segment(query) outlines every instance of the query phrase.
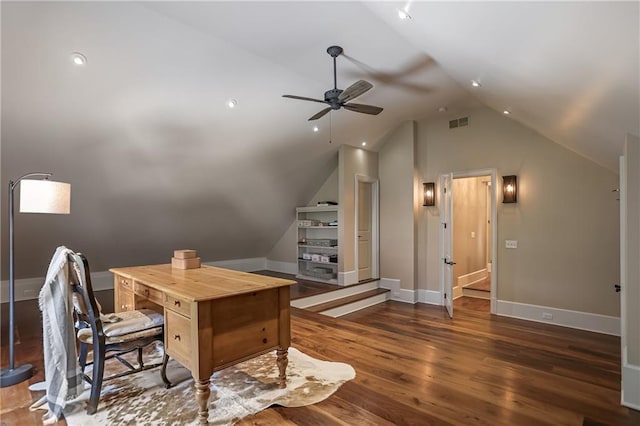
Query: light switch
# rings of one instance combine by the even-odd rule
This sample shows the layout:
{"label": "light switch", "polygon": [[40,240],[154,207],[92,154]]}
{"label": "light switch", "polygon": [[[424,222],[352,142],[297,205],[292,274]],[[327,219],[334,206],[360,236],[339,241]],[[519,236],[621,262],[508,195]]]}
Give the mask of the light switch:
{"label": "light switch", "polygon": [[517,240],[505,240],[505,248],[510,249],[516,249],[517,247]]}
{"label": "light switch", "polygon": [[476,238],[476,234],[475,231],[471,231],[471,238],[474,239]]}

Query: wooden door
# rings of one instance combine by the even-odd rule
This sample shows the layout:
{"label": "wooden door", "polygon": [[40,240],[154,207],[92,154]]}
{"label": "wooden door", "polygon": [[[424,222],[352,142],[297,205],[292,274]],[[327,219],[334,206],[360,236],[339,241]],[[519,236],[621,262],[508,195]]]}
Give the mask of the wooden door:
{"label": "wooden door", "polygon": [[357,232],[358,242],[358,281],[366,280],[371,278],[371,260],[372,256],[371,239],[372,213],[372,184],[358,181],[358,228]]}

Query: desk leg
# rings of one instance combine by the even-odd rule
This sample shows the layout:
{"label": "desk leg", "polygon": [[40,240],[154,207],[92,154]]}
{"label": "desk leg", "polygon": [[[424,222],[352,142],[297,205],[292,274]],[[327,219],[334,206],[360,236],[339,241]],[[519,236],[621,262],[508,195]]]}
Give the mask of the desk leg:
{"label": "desk leg", "polygon": [[199,422],[201,425],[208,424],[208,403],[210,395],[210,379],[199,380],[194,378],[195,379],[196,395],[196,400],[199,406],[198,416],[199,418]]}
{"label": "desk leg", "polygon": [[288,363],[288,348],[277,348],[277,364],[279,371],[279,388],[286,388],[286,370]]}

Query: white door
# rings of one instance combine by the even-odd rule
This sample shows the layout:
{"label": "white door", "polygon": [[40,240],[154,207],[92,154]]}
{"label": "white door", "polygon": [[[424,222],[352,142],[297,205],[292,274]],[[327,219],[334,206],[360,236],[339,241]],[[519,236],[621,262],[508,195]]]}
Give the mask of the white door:
{"label": "white door", "polygon": [[441,252],[442,264],[441,274],[444,304],[451,318],[453,318],[453,267],[455,263],[452,258],[453,240],[452,236],[453,222],[453,175],[452,173],[441,176],[441,198],[442,202],[441,211]]}
{"label": "white door", "polygon": [[371,183],[358,181],[358,228],[357,232],[358,242],[358,281],[366,280],[371,278],[371,260],[372,256],[371,241],[372,211],[372,187]]}

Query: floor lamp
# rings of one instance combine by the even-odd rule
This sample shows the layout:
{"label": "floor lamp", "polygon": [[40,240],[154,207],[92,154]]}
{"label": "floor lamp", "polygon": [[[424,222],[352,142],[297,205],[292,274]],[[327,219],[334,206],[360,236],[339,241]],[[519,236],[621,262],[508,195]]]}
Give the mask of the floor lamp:
{"label": "floor lamp", "polygon": [[[15,342],[14,329],[14,304],[15,300],[14,263],[14,190],[21,181],[20,202],[20,213],[70,214],[70,184],[66,183],[50,181],[47,179],[53,174],[36,172],[23,175],[15,181],[9,181],[8,207],[9,211],[9,367],[0,371],[0,387],[4,388],[21,382],[30,378],[33,373],[33,367],[29,364],[15,366],[14,346]],[[25,179],[31,177],[37,177],[44,178],[44,180]]]}

